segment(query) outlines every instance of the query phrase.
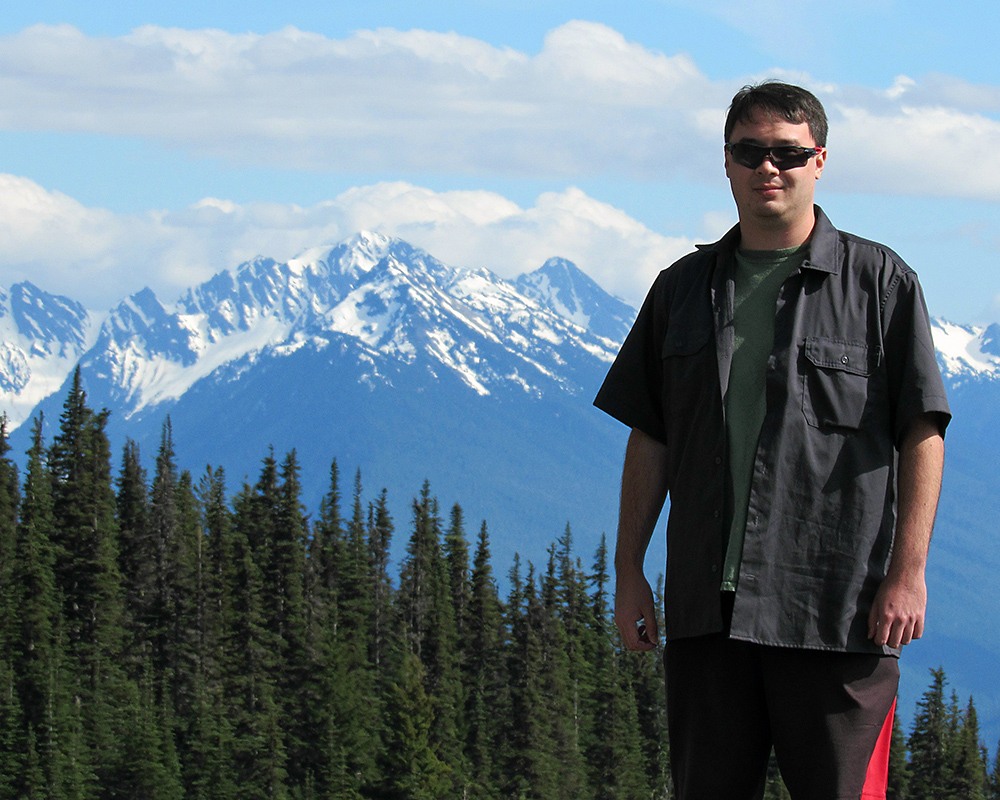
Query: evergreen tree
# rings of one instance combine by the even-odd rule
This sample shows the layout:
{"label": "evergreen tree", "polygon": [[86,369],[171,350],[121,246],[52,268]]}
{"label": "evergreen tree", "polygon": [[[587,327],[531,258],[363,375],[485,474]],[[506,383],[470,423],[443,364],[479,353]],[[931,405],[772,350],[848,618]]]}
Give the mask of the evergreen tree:
{"label": "evergreen tree", "polygon": [[993,767],[990,773],[985,794],[987,800],[1000,800],[1000,742],[998,742]]}
{"label": "evergreen tree", "polygon": [[906,800],[909,796],[909,787],[910,771],[907,761],[906,746],[899,715],[894,714],[891,738],[888,771],[887,800]]}
{"label": "evergreen tree", "polygon": [[152,605],[156,596],[156,580],[157,552],[150,525],[150,512],[146,472],[141,463],[138,444],[128,439],[123,449],[121,469],[117,480],[116,509],[119,532],[119,565],[123,580],[123,592],[126,618],[130,634],[132,654],[130,661],[135,675],[138,663],[144,663],[151,658],[151,643]]}
{"label": "evergreen tree", "polygon": [[915,800],[921,800],[946,797],[947,779],[945,759],[946,729],[946,712],[944,702],[944,689],[946,682],[943,668],[931,670],[932,682],[919,703],[908,742],[908,748],[911,754],[910,764],[911,776],[909,783],[909,796]]}
{"label": "evergreen tree", "polygon": [[960,723],[950,748],[948,778],[948,797],[957,800],[984,800],[987,783],[987,770],[979,735],[978,717],[971,696],[967,706],[960,714]]}
{"label": "evergreen tree", "polygon": [[42,419],[40,415],[34,422],[20,509],[11,595],[20,611],[20,626],[15,632],[17,691],[24,718],[27,761],[23,779],[18,788],[18,797],[60,800],[66,797],[64,767],[67,745],[65,734],[69,719],[67,697],[63,683],[61,604],[56,590],[54,570],[55,557],[51,541],[55,525],[50,481],[42,438]]}
{"label": "evergreen tree", "polygon": [[[543,762],[544,744],[544,725],[541,718],[542,694],[540,675],[541,651],[536,631],[530,623],[527,605],[527,587],[522,577],[519,553],[515,554],[514,561],[508,576],[510,587],[506,608],[511,640],[507,655],[507,672],[509,677],[510,709],[503,732],[506,758],[502,791],[512,797],[529,797],[544,796],[532,792],[532,787],[540,785],[537,778],[546,770]],[[534,579],[533,567],[529,572],[529,585]]]}
{"label": "evergreen tree", "polygon": [[[582,626],[575,622],[579,616],[578,590],[582,584],[577,570],[572,568],[568,527],[566,536],[550,549],[546,575],[542,583],[541,597],[535,602],[534,582],[526,588],[526,595],[529,623],[536,627],[542,651],[542,692],[544,700],[544,722],[555,783],[548,797],[583,798],[591,796],[583,755],[583,744],[592,722],[581,696],[580,685],[590,686]],[[571,626],[567,620],[571,614],[575,620]],[[572,665],[574,656],[583,663]]]}
{"label": "evergreen tree", "polygon": [[398,682],[390,687],[386,708],[386,743],[383,774],[385,778],[384,797],[394,800],[439,800],[449,795],[451,784],[450,769],[438,757],[431,742],[431,731],[434,720],[433,704],[423,688],[426,681],[420,661],[414,653],[404,655]]}
{"label": "evergreen tree", "polygon": [[464,663],[466,692],[465,711],[466,726],[465,750],[469,763],[469,796],[488,798],[498,797],[504,753],[500,752],[501,732],[498,722],[498,710],[507,707],[507,683],[503,655],[506,639],[502,616],[502,609],[492,571],[487,525],[484,520],[480,529],[472,570],[467,627],[467,658]]}
{"label": "evergreen tree", "polygon": [[53,541],[56,555],[56,581],[64,606],[66,662],[75,713],[71,737],[83,746],[72,746],[73,754],[68,760],[75,772],[70,791],[85,799],[126,782],[124,760],[130,718],[121,709],[133,709],[134,684],[129,683],[122,668],[125,637],[123,622],[122,584],[118,564],[115,500],[111,482],[109,445],[104,431],[108,411],[95,414],[87,407],[78,367],[60,419],[60,433],[54,438],[49,457],[55,522]]}
{"label": "evergreen tree", "polygon": [[27,745],[15,670],[16,652],[15,632],[20,626],[21,610],[15,600],[16,587],[13,583],[17,537],[17,513],[20,494],[16,467],[8,457],[7,420],[4,414],[0,419],[0,797],[12,797],[26,763]]}
{"label": "evergreen tree", "polygon": [[[231,729],[227,737],[233,796],[240,798],[284,800],[287,796],[286,752],[275,680],[278,669],[277,646],[267,624],[261,571],[255,560],[257,553],[267,557],[269,551],[264,541],[266,528],[256,514],[266,505],[260,501],[260,490],[271,491],[268,482],[256,492],[247,485],[235,500],[231,548],[233,565],[228,575],[232,583],[225,591],[229,617],[225,622],[225,637],[223,648],[225,655],[225,716]],[[255,547],[248,532],[259,539]]]}
{"label": "evergreen tree", "polygon": [[[379,750],[378,723],[382,709],[376,689],[375,674],[369,655],[374,608],[366,528],[363,508],[361,476],[359,471],[355,474],[352,516],[335,551],[340,554],[333,614],[336,621],[335,635],[331,644],[328,685],[329,717],[327,752],[330,786],[342,796],[355,796],[364,787],[377,782],[377,758]],[[331,491],[330,504],[332,509],[333,495]]]}
{"label": "evergreen tree", "polygon": [[174,679],[169,702],[163,702],[160,716],[167,725],[173,715],[173,734],[177,742],[177,760],[189,780],[204,761],[215,728],[207,717],[215,701],[212,695],[212,675],[206,671],[215,661],[215,643],[209,640],[207,576],[212,572],[202,522],[202,512],[191,474],[186,470],[181,472],[175,484],[176,532],[169,553],[175,585],[172,599],[175,618],[171,631],[171,642]]}
{"label": "evergreen tree", "polygon": [[310,659],[311,650],[307,640],[307,616],[304,587],[307,525],[300,496],[299,470],[296,454],[292,449],[281,465],[281,485],[273,535],[271,570],[264,583],[265,595],[274,609],[273,630],[280,647],[278,657],[281,667],[277,680],[282,699],[282,710],[286,723],[289,780],[292,785],[303,785],[307,774],[315,774],[318,768],[313,748],[310,712],[314,702],[323,694],[323,688],[315,682],[317,662]]}
{"label": "evergreen tree", "polygon": [[459,654],[459,664],[465,663],[465,645],[468,633],[471,593],[469,570],[468,544],[465,533],[462,507],[457,502],[452,508],[449,527],[444,536],[444,553],[447,566],[447,585],[456,628],[456,640],[461,650]]}
{"label": "evergreen tree", "polygon": [[606,539],[602,536],[595,558],[591,581],[594,590],[589,616],[590,631],[588,656],[594,671],[588,703],[592,720],[590,734],[587,738],[587,762],[596,797],[604,799],[647,798],[652,792],[645,768],[635,694],[627,656],[621,656],[615,649],[607,600],[608,571]]}
{"label": "evergreen tree", "polygon": [[205,602],[200,627],[202,634],[199,701],[194,711],[193,742],[186,767],[185,785],[192,800],[237,800],[236,779],[232,766],[233,730],[229,713],[233,696],[229,671],[232,661],[225,647],[234,641],[239,629],[232,590],[238,585],[239,573],[234,553],[234,534],[232,516],[227,504],[224,469],[209,467],[199,482],[198,491],[206,551],[203,578]]}
{"label": "evergreen tree", "polygon": [[456,627],[454,609],[450,602],[446,564],[441,549],[441,532],[437,501],[430,496],[429,484],[425,481],[420,496],[413,503],[413,531],[407,546],[407,555],[401,566],[400,575],[399,602],[405,642],[424,667],[425,690],[431,700],[434,711],[434,724],[431,730],[432,744],[439,759],[446,764],[456,782],[452,793],[461,793],[460,785],[465,771],[459,729],[459,716],[462,702],[460,677],[458,668]]}
{"label": "evergreen tree", "polygon": [[[543,638],[554,632],[554,627],[546,624],[546,612],[537,591],[534,567],[530,565],[526,579],[522,582],[519,572],[519,562],[516,557],[511,576],[511,594],[508,601],[513,648],[510,655],[509,668],[511,691],[510,723],[507,734],[510,744],[510,761],[507,766],[507,793],[527,798],[558,798],[579,796],[579,759],[569,746],[570,735],[565,727],[568,715],[564,708],[554,709],[553,692],[559,692],[559,683],[564,681],[566,670],[561,658],[554,663],[546,663],[557,651],[557,646]],[[560,757],[569,759],[560,764]]]}
{"label": "evergreen tree", "polygon": [[383,661],[387,653],[391,636],[392,615],[394,594],[389,567],[391,542],[394,531],[394,526],[392,518],[388,511],[386,490],[383,488],[375,504],[372,524],[368,536],[372,609],[370,639],[369,660],[378,677],[382,672]]}

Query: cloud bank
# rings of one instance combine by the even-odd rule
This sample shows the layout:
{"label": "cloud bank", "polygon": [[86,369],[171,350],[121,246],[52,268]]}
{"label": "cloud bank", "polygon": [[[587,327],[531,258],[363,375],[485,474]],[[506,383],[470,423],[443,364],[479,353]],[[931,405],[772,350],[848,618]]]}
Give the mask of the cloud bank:
{"label": "cloud bank", "polygon": [[147,284],[168,304],[188,288],[261,253],[283,261],[310,247],[339,241],[364,228],[404,239],[455,266],[486,267],[507,279],[536,268],[553,255],[571,259],[609,291],[638,306],[657,272],[692,248],[691,240],[660,236],[622,212],[575,189],[539,195],[533,207],[524,209],[498,194],[485,191],[436,192],[399,181],[350,189],[332,200],[306,208],[288,204],[257,203],[242,205],[209,197],[181,211],[120,215],[101,209],[91,209],[62,194],[46,190],[27,178],[0,174],[0,273],[4,287],[25,279],[49,291],[76,299],[96,311],[103,311]]}
{"label": "cloud bank", "polygon": [[[687,54],[665,54],[637,45],[605,25],[573,20],[549,32],[539,53],[528,54],[452,33],[379,29],[337,40],[291,28],[265,35],[144,27],[118,38],[89,37],[70,26],[34,26],[0,39],[0,130],[77,132],[136,137],[236,166],[261,166],[318,171],[436,173],[569,178],[610,175],[659,181],[717,173],[723,110],[739,85],[766,75],[744,75],[710,81]],[[833,189],[1000,200],[1000,151],[994,145],[1000,129],[1000,86],[975,86],[949,76],[900,77],[889,87],[824,86],[807,75],[795,74],[821,97],[831,114],[833,154],[825,180]],[[946,158],[959,151],[976,157]]]}

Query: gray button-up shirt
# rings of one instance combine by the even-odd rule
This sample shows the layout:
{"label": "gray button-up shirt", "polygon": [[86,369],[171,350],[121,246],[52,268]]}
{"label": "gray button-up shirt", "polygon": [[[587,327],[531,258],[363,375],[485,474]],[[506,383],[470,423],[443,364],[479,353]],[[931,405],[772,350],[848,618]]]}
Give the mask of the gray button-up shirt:
{"label": "gray button-up shirt", "polygon": [[[925,305],[915,273],[889,248],[836,230],[817,206],[816,222],[804,264],[783,283],[776,302],[774,344],[766,366],[766,412],[753,467],[746,534],[730,632],[732,637],[766,644],[859,652],[899,653],[873,644],[867,637],[867,619],[878,587],[886,573],[895,528],[896,451],[909,424],[921,413],[938,413],[942,431],[951,417],[933,347]],[[723,630],[719,598],[721,571],[732,504],[726,458],[725,397],[733,348],[733,253],[740,240],[738,225],[717,243],[701,247],[659,274],[595,401],[596,406],[667,445],[668,518],[665,598],[666,636],[673,639]]]}

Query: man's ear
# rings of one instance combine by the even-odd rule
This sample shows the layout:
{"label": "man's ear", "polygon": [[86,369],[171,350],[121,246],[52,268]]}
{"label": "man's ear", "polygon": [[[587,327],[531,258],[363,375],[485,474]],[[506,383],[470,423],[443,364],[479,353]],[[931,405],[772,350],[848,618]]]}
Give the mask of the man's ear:
{"label": "man's ear", "polygon": [[815,177],[818,181],[820,177],[824,167],[827,154],[827,149],[824,147],[820,153],[815,156]]}

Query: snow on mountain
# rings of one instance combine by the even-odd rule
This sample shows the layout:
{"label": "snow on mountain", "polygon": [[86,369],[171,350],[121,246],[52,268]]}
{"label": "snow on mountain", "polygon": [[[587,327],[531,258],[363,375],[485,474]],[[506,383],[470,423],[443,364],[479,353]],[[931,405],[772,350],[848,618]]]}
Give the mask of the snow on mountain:
{"label": "snow on mountain", "polygon": [[1000,377],[1000,326],[995,323],[987,327],[958,325],[941,319],[933,319],[932,324],[932,333],[939,363],[946,380],[950,386],[960,385],[970,379],[995,378]]}
{"label": "snow on mountain", "polygon": [[96,318],[79,304],[67,298],[46,293],[28,282],[22,282],[11,287],[8,293],[0,289],[0,407],[7,417],[7,430],[13,430],[27,419],[37,404],[60,387],[83,353],[93,345],[97,332]]}
{"label": "snow on mountain", "polygon": [[541,267],[533,272],[519,276],[515,284],[519,292],[538,301],[542,306],[573,322],[581,328],[616,343],[622,342],[628,332],[635,317],[635,310],[619,298],[611,297],[573,263],[563,258],[551,258]]}
{"label": "snow on mountain", "polygon": [[[107,397],[125,418],[181,397],[196,383],[228,365],[233,378],[261,358],[286,356],[304,347],[320,351],[347,339],[361,348],[370,367],[361,379],[366,382],[389,381],[379,364],[387,359],[404,364],[418,363],[434,375],[449,370],[478,395],[513,390],[539,396],[552,387],[576,393],[572,364],[582,359],[611,362],[623,333],[608,322],[605,327],[618,338],[592,334],[582,326],[601,306],[618,304],[570,263],[555,259],[521,283],[530,296],[488,271],[451,267],[403,241],[363,231],[340,244],[310,249],[283,263],[263,256],[218,274],[167,307],[147,288],[121,302],[106,318],[95,339],[76,334],[65,360],[51,368],[55,390],[84,351],[80,364],[92,378],[107,384]],[[13,355],[7,360],[11,397],[23,387],[19,360]],[[35,395],[23,403],[29,411],[41,398]]]}
{"label": "snow on mountain", "polygon": [[[42,399],[58,389],[77,362],[108,386],[108,397],[125,417],[182,397],[193,385],[229,365],[231,379],[263,357],[282,357],[305,347],[319,351],[349,340],[368,363],[363,382],[390,381],[381,365],[387,358],[399,364],[419,364],[434,375],[448,370],[479,396],[512,389],[539,397],[550,386],[576,392],[571,364],[580,359],[610,362],[634,319],[636,310],[605,292],[570,261],[556,258],[508,283],[488,271],[447,266],[423,251],[377,233],[361,232],[340,243],[311,248],[284,263],[260,256],[187,291],[173,306],[164,305],[148,288],[122,301],[98,327],[97,317],[67,298],[54,296],[23,282],[0,294],[0,399],[13,431]],[[981,328],[933,320],[933,332],[939,359],[949,385],[1000,375],[1000,325]]]}

